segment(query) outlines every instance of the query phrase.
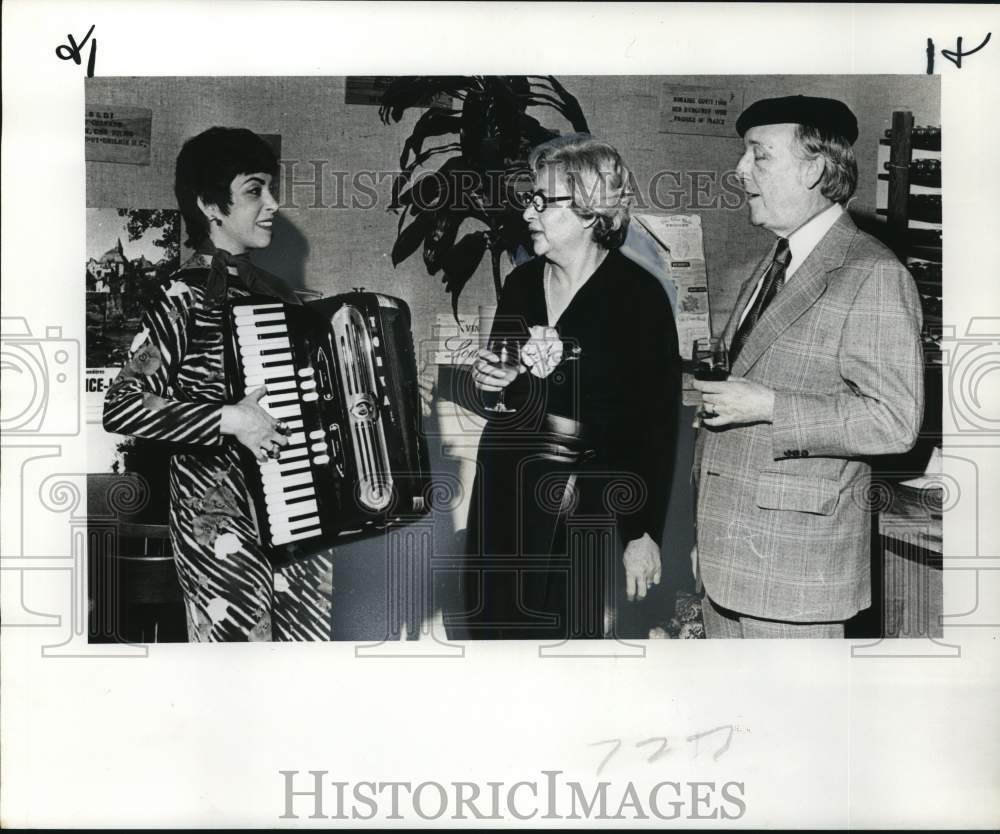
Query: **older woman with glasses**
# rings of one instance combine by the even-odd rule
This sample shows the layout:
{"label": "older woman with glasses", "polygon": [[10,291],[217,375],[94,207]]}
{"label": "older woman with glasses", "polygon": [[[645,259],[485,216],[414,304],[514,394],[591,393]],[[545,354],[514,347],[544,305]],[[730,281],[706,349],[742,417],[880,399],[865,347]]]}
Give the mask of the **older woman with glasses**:
{"label": "older woman with glasses", "polygon": [[[514,270],[507,279],[493,325],[490,347],[481,352],[473,368],[473,381],[486,398],[503,400],[486,408],[489,419],[481,438],[468,529],[469,560],[465,574],[465,620],[472,638],[513,639],[591,638],[609,636],[604,614],[617,595],[640,600],[660,578],[660,544],[671,477],[680,385],[677,333],[670,304],[660,281],[619,252],[629,225],[629,173],[614,147],[586,135],[572,135],[538,146],[530,156],[534,189],[523,202],[535,258]],[[615,527],[625,550],[615,547]]]}

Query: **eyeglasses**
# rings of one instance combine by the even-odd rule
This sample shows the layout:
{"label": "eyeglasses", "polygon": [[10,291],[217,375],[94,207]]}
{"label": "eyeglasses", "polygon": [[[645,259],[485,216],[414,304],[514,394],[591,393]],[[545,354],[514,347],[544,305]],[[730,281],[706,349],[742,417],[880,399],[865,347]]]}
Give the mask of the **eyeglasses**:
{"label": "eyeglasses", "polygon": [[522,192],[516,195],[516,200],[518,204],[522,209],[526,209],[529,205],[539,214],[544,212],[549,205],[560,202],[572,201],[573,197],[569,195],[552,197],[545,195],[541,190],[537,190],[531,193]]}

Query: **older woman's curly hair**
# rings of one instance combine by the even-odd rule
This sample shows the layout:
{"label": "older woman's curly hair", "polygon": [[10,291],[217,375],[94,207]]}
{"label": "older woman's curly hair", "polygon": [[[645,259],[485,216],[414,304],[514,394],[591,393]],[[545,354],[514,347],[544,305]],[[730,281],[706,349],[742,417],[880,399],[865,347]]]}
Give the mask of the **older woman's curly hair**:
{"label": "older woman's curly hair", "polygon": [[529,164],[536,176],[544,168],[559,167],[565,176],[573,198],[572,209],[581,218],[594,219],[593,236],[596,243],[606,249],[618,249],[626,238],[630,217],[630,208],[634,199],[630,172],[615,147],[588,134],[579,133],[558,137],[534,148],[529,157]]}

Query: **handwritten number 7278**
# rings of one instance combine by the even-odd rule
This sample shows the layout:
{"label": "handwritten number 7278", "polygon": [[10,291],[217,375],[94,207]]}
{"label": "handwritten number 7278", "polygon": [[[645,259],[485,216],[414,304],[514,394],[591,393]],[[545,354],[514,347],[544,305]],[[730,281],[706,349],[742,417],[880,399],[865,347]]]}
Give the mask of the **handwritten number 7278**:
{"label": "handwritten number 7278", "polygon": [[90,50],[87,68],[87,77],[92,78],[94,74],[97,44],[97,38],[90,39],[97,24],[93,24],[78,45],[72,33],[67,35],[68,44],[62,44],[55,49],[56,56],[62,60],[73,60],[77,65],[81,65],[81,53],[84,46],[90,41]]}

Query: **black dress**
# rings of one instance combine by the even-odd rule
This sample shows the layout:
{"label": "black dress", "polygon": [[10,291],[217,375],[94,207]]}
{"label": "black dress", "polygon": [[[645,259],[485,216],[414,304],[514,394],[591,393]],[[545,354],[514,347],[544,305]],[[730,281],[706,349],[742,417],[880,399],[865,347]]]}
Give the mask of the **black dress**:
{"label": "black dress", "polygon": [[[506,389],[506,404],[517,409],[513,414],[492,414],[481,437],[468,528],[466,569],[463,573],[465,612],[460,618],[472,639],[542,639],[605,636],[605,605],[621,594],[624,575],[616,533],[624,544],[647,533],[659,546],[669,496],[680,393],[680,366],[676,328],[667,295],[656,278],[617,251],[612,251],[572,299],[555,325],[565,346],[563,363],[544,380],[523,373]],[[543,285],[544,259],[538,258],[512,271],[506,282],[491,334],[526,337],[529,326],[548,324]]]}

